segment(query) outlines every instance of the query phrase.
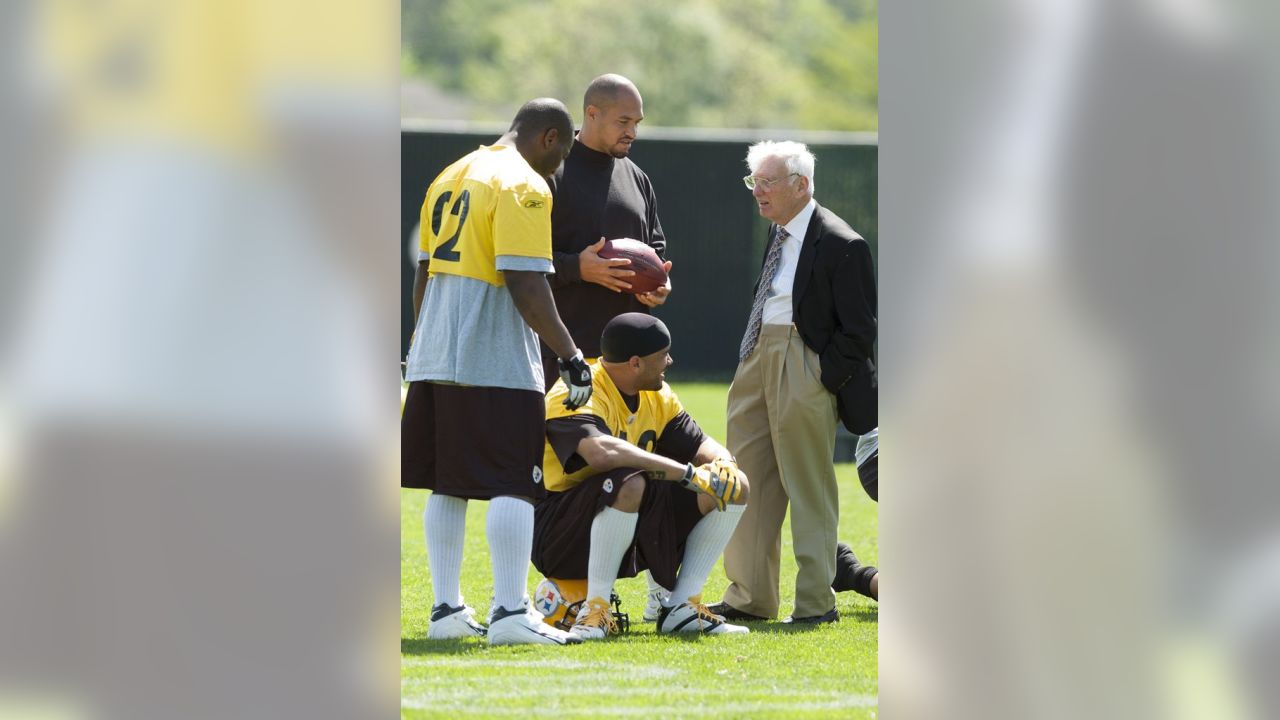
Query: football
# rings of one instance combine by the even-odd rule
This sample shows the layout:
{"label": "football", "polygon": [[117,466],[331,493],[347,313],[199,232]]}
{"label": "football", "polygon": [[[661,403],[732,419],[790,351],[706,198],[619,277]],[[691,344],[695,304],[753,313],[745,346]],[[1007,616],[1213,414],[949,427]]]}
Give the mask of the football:
{"label": "football", "polygon": [[665,285],[668,278],[663,262],[652,248],[643,242],[632,239],[609,239],[598,253],[599,257],[609,259],[627,259],[631,261],[630,265],[624,267],[635,272],[636,275],[623,279],[632,286],[630,290],[623,290],[624,293],[633,294],[647,293]]}

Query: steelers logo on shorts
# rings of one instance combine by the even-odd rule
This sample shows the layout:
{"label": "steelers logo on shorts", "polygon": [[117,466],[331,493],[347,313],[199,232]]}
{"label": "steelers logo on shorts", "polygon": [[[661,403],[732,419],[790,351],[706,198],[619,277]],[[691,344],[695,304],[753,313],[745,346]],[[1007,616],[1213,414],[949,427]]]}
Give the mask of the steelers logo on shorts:
{"label": "steelers logo on shorts", "polygon": [[535,484],[540,484],[542,481],[543,475],[542,471],[540,467],[534,466],[532,472],[532,479]]}
{"label": "steelers logo on shorts", "polygon": [[606,478],[602,486],[603,491],[606,493],[612,493],[613,489],[613,482],[611,478]]}

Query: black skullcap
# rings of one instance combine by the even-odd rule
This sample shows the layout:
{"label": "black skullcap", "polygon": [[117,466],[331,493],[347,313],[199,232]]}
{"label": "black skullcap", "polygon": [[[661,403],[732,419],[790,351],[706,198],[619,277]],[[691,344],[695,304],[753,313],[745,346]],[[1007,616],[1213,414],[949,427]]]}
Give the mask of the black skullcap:
{"label": "black skullcap", "polygon": [[657,318],[645,313],[632,312],[622,314],[611,320],[604,329],[601,340],[603,359],[608,362],[625,362],[633,356],[646,356],[669,347],[671,343],[671,336],[665,324]]}

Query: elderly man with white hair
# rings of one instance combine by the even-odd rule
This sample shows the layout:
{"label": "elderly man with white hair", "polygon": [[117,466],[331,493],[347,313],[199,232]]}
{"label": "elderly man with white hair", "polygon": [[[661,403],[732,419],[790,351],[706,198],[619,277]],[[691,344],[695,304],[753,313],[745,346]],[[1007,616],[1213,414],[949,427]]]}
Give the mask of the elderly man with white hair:
{"label": "elderly man with white hair", "polygon": [[782,525],[790,504],[793,545],[798,568],[794,611],[785,622],[824,623],[838,620],[832,583],[836,573],[838,491],[832,462],[837,419],[859,435],[878,425],[874,365],[871,358],[876,335],[876,273],[868,243],[835,214],[814,201],[814,155],[801,143],[764,141],[751,146],[746,159],[751,173],[744,180],[757,204],[760,215],[772,221],[761,273],[740,351],[740,360],[728,398],[728,447],[752,483],[752,498],[724,555],[725,570],[731,584],[712,611],[732,620],[773,619],[779,611],[779,561]]}

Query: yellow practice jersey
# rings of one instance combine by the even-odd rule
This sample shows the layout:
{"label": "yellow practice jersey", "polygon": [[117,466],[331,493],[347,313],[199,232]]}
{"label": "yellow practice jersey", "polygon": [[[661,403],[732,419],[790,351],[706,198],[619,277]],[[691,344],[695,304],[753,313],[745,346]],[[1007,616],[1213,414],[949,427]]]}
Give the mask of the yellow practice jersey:
{"label": "yellow practice jersey", "polygon": [[440,273],[470,277],[499,287],[505,283],[496,266],[496,257],[504,255],[551,260],[551,195],[547,183],[512,146],[483,146],[447,167],[431,184],[421,211],[420,258],[429,261],[430,276]]}
{"label": "yellow practice jersey", "polygon": [[319,3],[288,0],[249,2],[242,0],[55,0],[45,3],[29,3],[37,29],[32,44],[41,75],[53,80],[60,94],[58,106],[68,114],[66,127],[84,139],[134,137],[163,142],[196,141],[218,150],[266,152],[264,145],[280,129],[271,127],[281,109],[310,108],[321,100],[334,102],[333,96],[362,98],[371,91],[380,91],[388,70],[397,60],[382,50],[399,14],[375,11],[361,3]]}
{"label": "yellow practice jersey", "polygon": [[[602,419],[611,434],[649,452],[654,452],[661,434],[669,422],[685,411],[679,399],[665,382],[658,391],[640,391],[638,406],[634,414],[627,406],[621,394],[597,359],[587,361],[593,371],[593,393],[587,404],[575,410],[567,410],[563,404],[568,392],[563,382],[558,380],[546,397],[547,421],[578,416],[595,416]],[[549,440],[544,447],[543,470],[546,490],[561,491],[570,489],[597,472],[587,465],[567,474]]]}

